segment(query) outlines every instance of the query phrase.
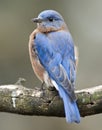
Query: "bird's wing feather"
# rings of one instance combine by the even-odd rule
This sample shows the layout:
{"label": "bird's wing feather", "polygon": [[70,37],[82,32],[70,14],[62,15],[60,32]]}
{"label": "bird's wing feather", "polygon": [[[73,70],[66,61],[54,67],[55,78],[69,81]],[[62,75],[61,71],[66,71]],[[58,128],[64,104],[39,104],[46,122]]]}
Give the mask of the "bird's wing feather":
{"label": "bird's wing feather", "polygon": [[49,35],[45,34],[39,33],[36,35],[36,39],[34,40],[36,49],[37,49],[39,59],[41,63],[44,67],[46,71],[47,71],[49,75],[58,85],[63,87],[67,93],[68,93],[72,100],[75,100],[74,87],[73,82],[74,84],[75,78],[75,65],[74,52],[74,48],[73,43],[71,37],[69,33],[62,31],[64,32],[58,32],[50,33]]}

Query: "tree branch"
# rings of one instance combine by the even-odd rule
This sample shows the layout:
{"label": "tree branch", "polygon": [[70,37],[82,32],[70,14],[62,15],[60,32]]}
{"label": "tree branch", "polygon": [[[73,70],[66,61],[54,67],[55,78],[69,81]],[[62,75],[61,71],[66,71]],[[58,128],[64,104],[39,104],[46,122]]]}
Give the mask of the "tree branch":
{"label": "tree branch", "polygon": [[[65,117],[64,112],[63,103],[59,96],[57,91],[54,89],[47,89],[45,88],[41,90],[40,88],[29,89],[25,87],[21,84],[22,79],[21,81],[16,83],[17,84],[5,85],[1,85],[0,88],[0,111],[3,112],[15,113],[25,115],[30,115],[49,116]],[[86,89],[76,91],[76,95],[77,95],[78,99],[77,101],[81,116],[83,117],[85,116],[92,115],[100,113],[102,113],[102,85],[101,85],[99,86],[98,86]]]}

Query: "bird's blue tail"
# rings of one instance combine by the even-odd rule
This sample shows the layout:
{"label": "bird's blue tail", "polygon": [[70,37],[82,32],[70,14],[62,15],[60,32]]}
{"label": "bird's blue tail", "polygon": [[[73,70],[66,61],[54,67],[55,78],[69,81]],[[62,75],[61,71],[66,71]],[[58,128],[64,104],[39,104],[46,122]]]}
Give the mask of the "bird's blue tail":
{"label": "bird's blue tail", "polygon": [[59,87],[59,93],[61,97],[63,100],[65,112],[66,120],[67,122],[72,123],[73,122],[80,123],[80,116],[79,111],[77,106],[76,101],[71,101],[70,97],[68,95],[62,87]]}

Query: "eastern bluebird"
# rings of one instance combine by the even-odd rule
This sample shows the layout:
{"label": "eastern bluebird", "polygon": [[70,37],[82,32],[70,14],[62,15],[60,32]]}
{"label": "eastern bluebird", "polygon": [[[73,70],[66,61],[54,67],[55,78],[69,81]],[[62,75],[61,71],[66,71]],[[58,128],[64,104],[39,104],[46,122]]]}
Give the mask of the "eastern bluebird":
{"label": "eastern bluebird", "polygon": [[60,96],[63,100],[65,112],[66,120],[70,123],[74,122],[79,123],[80,121],[80,116],[78,108],[76,102],[76,97],[74,92],[76,75],[76,62],[75,57],[74,46],[72,38],[70,33],[68,30],[67,26],[64,21],[63,17],[57,12],[53,10],[45,10],[38,15],[38,17],[33,19],[33,22],[37,23],[37,28],[31,33],[29,41],[29,51],[31,63],[34,71],[37,76],[41,81],[46,83],[47,86],[54,86],[58,91]]}

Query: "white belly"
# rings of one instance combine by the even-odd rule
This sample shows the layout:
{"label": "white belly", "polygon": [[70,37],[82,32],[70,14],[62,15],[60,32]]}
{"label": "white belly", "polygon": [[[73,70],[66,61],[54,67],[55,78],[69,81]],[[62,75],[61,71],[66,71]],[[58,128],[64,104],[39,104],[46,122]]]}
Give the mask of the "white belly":
{"label": "white belly", "polygon": [[43,75],[44,77],[44,81],[48,88],[50,86],[51,87],[55,87],[58,91],[58,86],[56,82],[52,79],[50,78],[46,70]]}

